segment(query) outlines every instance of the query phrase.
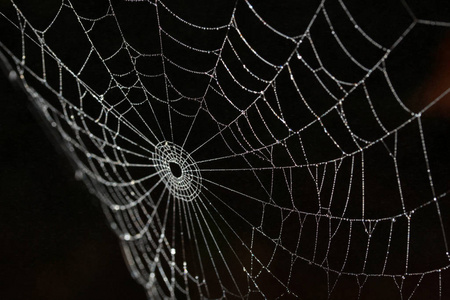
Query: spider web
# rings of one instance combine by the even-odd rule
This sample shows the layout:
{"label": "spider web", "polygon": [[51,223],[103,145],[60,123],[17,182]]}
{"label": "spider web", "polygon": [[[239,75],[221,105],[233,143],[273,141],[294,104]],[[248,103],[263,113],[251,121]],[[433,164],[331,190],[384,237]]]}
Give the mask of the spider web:
{"label": "spider web", "polygon": [[85,181],[92,193],[99,198],[112,229],[120,239],[132,276],[146,289],[149,298],[274,298],[287,297],[309,299],[448,298],[449,162],[448,121],[450,24],[448,3],[434,2],[418,5],[404,1],[367,4],[347,3],[343,0],[296,3],[234,1],[185,3],[172,1],[79,1],[61,0],[35,4],[20,0],[0,4],[3,60],[12,81],[24,88],[74,163],[77,177]]}

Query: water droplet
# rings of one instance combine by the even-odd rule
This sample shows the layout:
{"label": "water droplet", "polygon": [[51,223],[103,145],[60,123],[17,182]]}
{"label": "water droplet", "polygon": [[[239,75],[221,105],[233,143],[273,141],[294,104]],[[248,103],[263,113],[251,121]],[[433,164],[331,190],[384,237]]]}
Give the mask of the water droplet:
{"label": "water droplet", "polygon": [[13,70],[12,69],[9,73],[9,79],[10,81],[14,81],[16,80],[18,76],[17,77],[17,72],[16,72]]}
{"label": "water droplet", "polygon": [[82,179],[84,175],[82,171],[81,170],[77,170],[75,173],[75,178],[76,180],[80,180]]}

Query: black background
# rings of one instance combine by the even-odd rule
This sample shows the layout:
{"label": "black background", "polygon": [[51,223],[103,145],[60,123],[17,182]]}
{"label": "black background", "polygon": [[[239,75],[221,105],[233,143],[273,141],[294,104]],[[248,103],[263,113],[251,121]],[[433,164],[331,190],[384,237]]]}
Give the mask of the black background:
{"label": "black background", "polygon": [[38,118],[33,112],[34,108],[22,91],[14,89],[3,73],[0,75],[0,101],[2,105],[0,114],[0,299],[145,299],[144,291],[130,276],[121,253],[119,241],[110,229],[97,200],[88,191],[83,183],[75,180],[74,172],[69,162],[52,142]]}

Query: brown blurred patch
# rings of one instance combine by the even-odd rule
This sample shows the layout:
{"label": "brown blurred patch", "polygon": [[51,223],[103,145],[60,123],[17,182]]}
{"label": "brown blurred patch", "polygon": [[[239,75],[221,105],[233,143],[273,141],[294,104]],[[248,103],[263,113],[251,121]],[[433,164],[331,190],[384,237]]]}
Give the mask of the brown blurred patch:
{"label": "brown blurred patch", "polygon": [[98,277],[102,275],[99,271],[101,268],[100,263],[102,254],[98,247],[97,243],[87,240],[71,251],[67,253],[59,259],[55,259],[52,264],[47,264],[40,273],[37,279],[36,286],[38,299],[77,299],[82,292],[82,290],[98,281]]}
{"label": "brown blurred patch", "polygon": [[[429,76],[417,90],[413,97],[412,102],[413,110],[417,112],[420,111],[429,105],[431,105],[427,110],[427,116],[446,118],[450,118],[450,37],[450,32],[447,32],[444,36],[436,50],[434,62]],[[436,101],[433,105],[433,103],[438,97],[443,97]]]}

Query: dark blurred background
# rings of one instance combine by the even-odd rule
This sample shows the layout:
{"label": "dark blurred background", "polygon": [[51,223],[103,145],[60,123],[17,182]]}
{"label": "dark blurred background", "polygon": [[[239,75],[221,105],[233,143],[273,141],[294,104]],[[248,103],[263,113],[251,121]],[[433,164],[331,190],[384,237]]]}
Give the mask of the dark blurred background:
{"label": "dark blurred background", "polygon": [[121,253],[119,241],[110,229],[97,200],[88,191],[83,183],[75,180],[74,171],[68,160],[52,142],[38,118],[33,112],[34,108],[22,91],[14,89],[3,73],[0,73],[0,102],[3,106],[0,110],[0,299],[145,299],[144,291],[130,276]]}

